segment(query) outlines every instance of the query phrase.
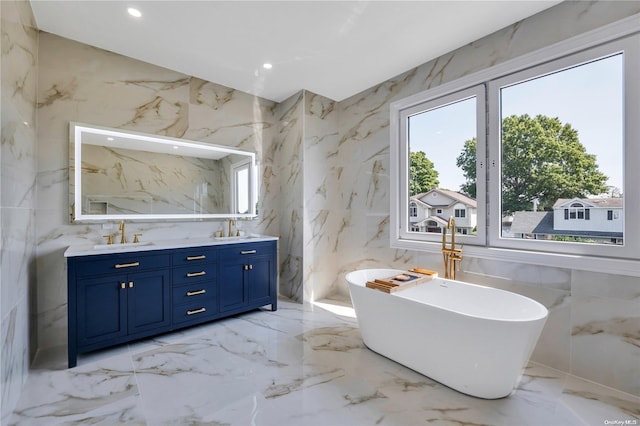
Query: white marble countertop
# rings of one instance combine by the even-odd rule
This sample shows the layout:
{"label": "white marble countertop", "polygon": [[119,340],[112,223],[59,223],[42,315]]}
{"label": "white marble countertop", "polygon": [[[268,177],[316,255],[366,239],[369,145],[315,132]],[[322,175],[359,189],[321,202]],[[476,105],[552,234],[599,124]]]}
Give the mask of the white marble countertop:
{"label": "white marble countertop", "polygon": [[69,246],[63,256],[70,257],[106,254],[149,251],[167,249],[219,245],[278,240],[279,237],[258,235],[247,235],[249,236],[231,237],[215,237],[178,239],[147,242],[121,244],[115,243],[110,245],[104,244],[85,244]]}

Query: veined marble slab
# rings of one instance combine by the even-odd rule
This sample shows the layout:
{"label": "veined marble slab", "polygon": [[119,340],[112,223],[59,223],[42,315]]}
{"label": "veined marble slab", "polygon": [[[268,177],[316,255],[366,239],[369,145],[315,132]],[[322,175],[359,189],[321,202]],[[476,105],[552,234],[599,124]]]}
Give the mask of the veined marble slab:
{"label": "veined marble slab", "polygon": [[64,257],[70,257],[105,254],[135,252],[191,247],[208,246],[245,243],[250,242],[273,241],[279,237],[256,235],[247,235],[249,236],[231,237],[189,238],[185,239],[165,240],[154,242],[146,242],[121,244],[115,243],[111,245],[96,244],[74,245],[69,247],[64,253]]}

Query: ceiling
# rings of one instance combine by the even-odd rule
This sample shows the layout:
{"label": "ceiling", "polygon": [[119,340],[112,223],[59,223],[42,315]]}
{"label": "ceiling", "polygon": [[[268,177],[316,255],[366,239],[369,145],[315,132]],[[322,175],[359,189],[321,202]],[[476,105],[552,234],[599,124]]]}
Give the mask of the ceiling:
{"label": "ceiling", "polygon": [[[340,101],[399,74],[552,6],[561,1],[242,1],[94,1],[30,0],[37,25],[41,30],[279,102],[303,89]],[[127,13],[127,7],[136,7],[143,15],[135,19]],[[263,69],[265,61],[274,65],[272,69]]]}

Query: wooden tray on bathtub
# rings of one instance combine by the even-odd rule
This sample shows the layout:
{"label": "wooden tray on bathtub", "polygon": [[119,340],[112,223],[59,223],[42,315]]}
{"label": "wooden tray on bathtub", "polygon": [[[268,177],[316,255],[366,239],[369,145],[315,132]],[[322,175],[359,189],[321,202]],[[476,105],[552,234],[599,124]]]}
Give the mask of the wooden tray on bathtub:
{"label": "wooden tray on bathtub", "polygon": [[[438,276],[435,271],[417,268],[415,268],[408,271],[390,277],[367,282],[366,287],[382,291],[388,293],[393,293],[425,283]],[[403,280],[398,278],[401,276],[409,277],[409,279]]]}

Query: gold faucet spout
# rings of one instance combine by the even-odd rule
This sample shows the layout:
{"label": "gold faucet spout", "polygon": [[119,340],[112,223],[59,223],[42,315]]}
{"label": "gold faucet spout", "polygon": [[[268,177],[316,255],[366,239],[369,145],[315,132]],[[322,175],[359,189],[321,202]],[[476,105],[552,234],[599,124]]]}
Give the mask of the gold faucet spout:
{"label": "gold faucet spout", "polygon": [[232,232],[233,227],[235,224],[235,220],[231,219],[229,219],[228,233],[228,237],[232,237],[233,235],[233,230]]}
{"label": "gold faucet spout", "polygon": [[119,229],[121,232],[121,238],[120,242],[121,244],[125,244],[126,242],[125,229],[125,225],[124,221],[121,221],[119,225]]}

